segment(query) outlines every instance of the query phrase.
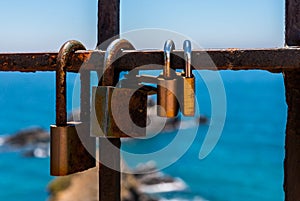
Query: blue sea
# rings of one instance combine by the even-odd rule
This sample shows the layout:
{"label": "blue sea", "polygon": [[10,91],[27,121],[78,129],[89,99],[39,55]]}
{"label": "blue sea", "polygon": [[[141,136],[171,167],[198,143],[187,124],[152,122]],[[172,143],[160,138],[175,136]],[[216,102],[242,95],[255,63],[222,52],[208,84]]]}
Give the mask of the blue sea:
{"label": "blue sea", "polygon": [[[284,200],[283,183],[284,137],[287,114],[283,76],[279,74],[273,74],[263,71],[221,71],[220,74],[223,80],[226,92],[227,106],[226,119],[222,136],[213,150],[205,159],[199,160],[199,152],[208,129],[210,125],[200,125],[195,139],[185,154],[173,164],[162,171],[174,177],[180,177],[188,185],[188,189],[183,192],[161,194],[165,198],[171,200],[198,200],[202,198],[212,201],[280,201]],[[22,129],[37,126],[49,130],[49,125],[55,122],[55,73],[0,73],[0,85],[1,89],[0,98],[0,134],[5,135],[14,133]],[[53,177],[49,176],[49,158],[42,159],[28,158],[23,157],[19,152],[12,153],[0,153],[0,200],[11,201],[19,201],[46,200],[48,195],[46,189],[48,183]],[[148,140],[131,140],[123,143],[123,149],[137,153],[145,153],[149,150],[161,149],[169,144],[178,132],[172,132],[158,135]],[[197,89],[197,96],[201,114],[211,117],[212,106],[207,87],[201,78],[196,81]],[[68,111],[72,110],[71,96],[75,74],[68,74]],[[203,72],[213,82],[214,72],[207,72]],[[158,165],[165,160],[164,156],[155,159]],[[134,168],[137,162],[129,159],[127,163]],[[187,140],[190,131],[187,129],[179,135],[187,135]]]}

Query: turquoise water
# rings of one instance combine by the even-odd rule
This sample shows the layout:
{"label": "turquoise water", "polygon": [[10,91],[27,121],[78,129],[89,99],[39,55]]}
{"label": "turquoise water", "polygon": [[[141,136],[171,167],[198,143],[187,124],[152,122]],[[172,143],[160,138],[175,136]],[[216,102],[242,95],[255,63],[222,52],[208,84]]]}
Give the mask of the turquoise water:
{"label": "turquoise water", "polygon": [[[282,187],[283,183],[284,135],[287,108],[285,102],[283,79],[281,75],[259,71],[243,72],[226,72],[221,72],[224,83],[227,97],[227,113],[225,126],[221,138],[212,153],[203,160],[199,160],[199,151],[208,128],[207,125],[200,126],[195,140],[187,152],[175,163],[163,171],[168,174],[182,178],[190,188],[184,192],[162,195],[169,199],[196,200],[199,196],[212,201],[251,201],[255,200],[266,201],[278,201],[283,200],[284,195]],[[48,129],[50,124],[54,122],[55,116],[54,109],[55,105],[54,88],[54,73],[23,74],[19,73],[0,73],[0,105],[1,109],[0,118],[0,134],[12,133],[24,128],[31,127],[35,125]],[[45,200],[47,196],[46,187],[51,178],[49,174],[49,159],[34,159],[24,158],[18,153],[2,153],[0,157],[0,200],[18,201],[23,200]],[[157,136],[149,140],[137,140],[125,142],[122,146],[124,150],[135,152],[145,152],[145,150],[161,149],[171,141],[176,133],[170,133]],[[201,107],[201,113],[210,116],[211,112],[211,104],[205,84],[199,78],[197,84],[199,103]],[[133,166],[137,163],[128,159],[127,163]],[[71,101],[69,97],[67,109],[71,110]],[[75,75],[69,74],[69,81],[74,80]],[[157,158],[157,164],[164,160],[164,158]],[[187,136],[190,130],[186,130]]]}

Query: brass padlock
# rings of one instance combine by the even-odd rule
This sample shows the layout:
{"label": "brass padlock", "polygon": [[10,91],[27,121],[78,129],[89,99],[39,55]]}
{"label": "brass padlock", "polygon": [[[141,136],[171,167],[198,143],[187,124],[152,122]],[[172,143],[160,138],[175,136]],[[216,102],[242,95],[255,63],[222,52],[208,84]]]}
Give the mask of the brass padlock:
{"label": "brass padlock", "polygon": [[160,76],[156,79],[158,79],[157,90],[157,102],[158,106],[157,110],[158,116],[172,118],[177,116],[179,109],[179,107],[177,97],[177,87],[178,77],[174,71],[171,71],[171,52],[175,49],[175,45],[173,41],[171,40],[166,41],[166,42],[164,46],[164,64],[163,75]]}
{"label": "brass padlock", "polygon": [[85,133],[86,135],[80,137],[77,135],[87,129],[83,128],[88,125],[78,122],[67,122],[66,99],[66,69],[69,56],[77,50],[85,50],[85,48],[79,41],[67,41],[62,47],[59,52],[57,61],[56,78],[56,125],[51,125],[50,130],[51,137],[50,156],[50,174],[54,176],[63,176],[86,170],[96,166],[95,159],[86,149],[87,146],[95,152],[95,139],[90,137],[88,133]]}
{"label": "brass padlock", "polygon": [[[132,85],[136,87],[129,86],[133,83],[125,86],[103,86],[93,87],[92,103],[93,103],[91,114],[92,125],[91,128],[91,134],[96,137],[118,138],[125,137],[142,137],[146,136],[147,114],[147,100],[148,92],[142,89],[142,85],[134,84]],[[117,39],[111,43],[107,49],[105,56],[104,63],[105,70],[112,70],[113,66],[113,62],[123,50],[135,49],[127,40],[121,39]],[[103,72],[102,80],[106,80],[107,73]]]}
{"label": "brass padlock", "polygon": [[195,77],[193,76],[191,67],[192,49],[191,43],[189,40],[185,40],[183,46],[184,52],[185,66],[185,70],[183,74],[182,75],[182,80],[181,82],[182,86],[182,90],[183,92],[180,101],[181,106],[181,110],[184,116],[190,116],[190,117],[195,115]]}

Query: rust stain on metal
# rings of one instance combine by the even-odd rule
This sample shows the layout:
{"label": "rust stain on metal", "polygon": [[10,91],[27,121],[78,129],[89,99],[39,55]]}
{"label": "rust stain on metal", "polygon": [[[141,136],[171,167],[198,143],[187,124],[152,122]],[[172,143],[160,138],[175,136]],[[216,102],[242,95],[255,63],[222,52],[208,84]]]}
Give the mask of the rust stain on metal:
{"label": "rust stain on metal", "polygon": [[57,58],[56,79],[56,125],[60,126],[65,125],[66,125],[67,120],[66,99],[66,79],[67,65],[69,64],[71,55],[77,50],[85,50],[85,48],[80,42],[76,41],[67,41],[61,48],[58,54]]}
{"label": "rust stain on metal", "polygon": [[[296,70],[300,68],[300,48],[279,48],[275,49],[262,49],[244,50],[240,49],[220,50],[194,50],[192,64],[200,69],[207,70],[266,70],[271,72],[278,73],[285,71]],[[14,71],[25,72],[48,71],[55,71],[57,64],[57,53],[5,53],[0,55],[0,71]],[[163,56],[163,52],[159,50],[141,51],[134,50],[130,51],[127,50],[122,53],[120,58],[114,62],[117,71],[127,71],[139,67],[151,70],[162,69],[162,65],[164,64]],[[78,51],[71,56],[70,61],[67,66],[67,72],[78,72],[80,68],[93,71],[103,68],[103,66],[105,51]],[[183,51],[175,51],[177,56],[172,56],[173,62],[172,68],[183,69],[184,65],[183,55]],[[209,56],[213,62],[213,63],[204,58]]]}

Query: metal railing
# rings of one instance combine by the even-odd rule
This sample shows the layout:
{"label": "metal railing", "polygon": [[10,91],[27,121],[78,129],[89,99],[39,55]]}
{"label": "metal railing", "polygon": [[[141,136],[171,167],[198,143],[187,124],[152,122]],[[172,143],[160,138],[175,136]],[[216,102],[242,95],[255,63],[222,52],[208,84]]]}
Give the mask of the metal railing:
{"label": "metal railing", "polygon": [[[291,201],[300,200],[300,158],[300,69],[300,48],[290,46],[300,46],[300,0],[286,0],[286,43],[287,47],[283,48],[267,49],[249,49],[197,50],[193,51],[193,59],[192,63],[196,66],[204,70],[264,70],[276,73],[284,73],[286,90],[286,97],[289,108],[288,120],[286,134],[286,142],[285,177],[284,181],[285,197],[286,201]],[[56,62],[58,53],[0,53],[0,71],[36,72],[37,71],[55,71],[57,64]],[[98,45],[119,34],[120,0],[98,0]],[[124,51],[119,59],[114,64],[116,73],[133,69],[134,67],[150,64],[159,64],[163,65],[163,51]],[[120,200],[120,173],[100,165],[99,180],[99,201]],[[103,68],[103,62],[105,51],[78,51],[73,55],[70,63],[66,69],[70,72],[78,72],[81,67],[91,71]],[[184,69],[183,51],[174,51],[172,68],[180,69]],[[202,59],[204,54],[208,54],[216,66]],[[119,139],[112,139],[111,142],[117,146],[121,146]],[[100,149],[100,153],[105,152],[105,143]],[[158,67],[154,65],[152,67],[147,65],[147,69],[157,69]],[[117,81],[112,78],[109,82],[105,84],[108,85]],[[89,94],[84,90],[89,90],[87,85],[82,93]],[[119,155],[115,152],[115,157],[119,160]]]}

